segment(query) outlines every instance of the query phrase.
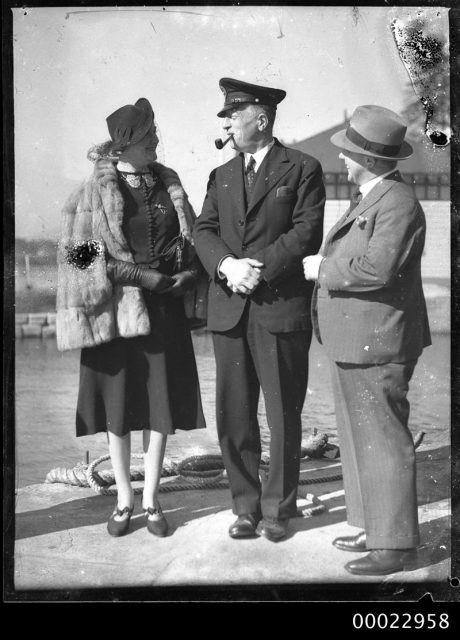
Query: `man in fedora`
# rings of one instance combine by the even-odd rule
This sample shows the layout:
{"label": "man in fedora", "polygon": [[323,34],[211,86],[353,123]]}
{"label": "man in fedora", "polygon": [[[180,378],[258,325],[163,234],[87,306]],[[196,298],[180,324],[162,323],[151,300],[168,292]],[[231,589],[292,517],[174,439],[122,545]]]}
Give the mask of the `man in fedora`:
{"label": "man in fedora", "polygon": [[[308,352],[312,334],[310,308],[313,284],[304,281],[301,258],[318,251],[321,246],[325,197],[321,165],[313,157],[283,146],[272,134],[277,104],[286,97],[285,91],[223,77],[219,84],[226,98],[222,109],[218,114],[238,156],[211,172],[203,208],[194,228],[194,236],[197,253],[209,275],[208,328],[212,331],[216,361],[216,406],[218,435],[231,490],[233,511],[237,518],[228,531],[232,538],[243,538],[259,535],[276,542],[286,536],[289,518],[295,516],[300,457],[301,415],[306,393],[308,376]],[[257,412],[260,388],[263,392],[270,435],[270,461],[268,477],[261,487],[259,475],[261,442]]]}
{"label": "man in fedora", "polygon": [[414,443],[408,427],[409,404],[406,398],[410,379],[423,348],[431,344],[426,308],[421,279],[421,263],[426,227],[424,213],[411,188],[403,182],[397,168],[397,162],[411,156],[412,148],[404,139],[406,127],[397,114],[383,107],[368,105],[358,107],[352,115],[348,128],[333,135],[330,141],[342,151],[339,155],[346,165],[349,181],[357,184],[358,190],[349,208],[328,233],[322,254],[303,259],[305,279],[317,281],[312,306],[315,333],[330,358],[338,430],[340,443],[348,524],[362,529],[357,535],[337,538],[333,543],[339,550],[370,553],[345,564],[347,572],[360,575],[382,575],[404,570],[415,560],[415,549],[419,541],[416,488]]}

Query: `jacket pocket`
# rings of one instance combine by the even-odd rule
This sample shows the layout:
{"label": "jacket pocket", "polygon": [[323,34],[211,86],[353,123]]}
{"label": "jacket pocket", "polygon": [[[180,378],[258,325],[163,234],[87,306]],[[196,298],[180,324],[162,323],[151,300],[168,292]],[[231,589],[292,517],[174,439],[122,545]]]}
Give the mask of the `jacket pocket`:
{"label": "jacket pocket", "polygon": [[275,197],[278,199],[282,198],[285,199],[292,198],[294,194],[294,193],[293,189],[289,186],[281,186],[277,188]]}

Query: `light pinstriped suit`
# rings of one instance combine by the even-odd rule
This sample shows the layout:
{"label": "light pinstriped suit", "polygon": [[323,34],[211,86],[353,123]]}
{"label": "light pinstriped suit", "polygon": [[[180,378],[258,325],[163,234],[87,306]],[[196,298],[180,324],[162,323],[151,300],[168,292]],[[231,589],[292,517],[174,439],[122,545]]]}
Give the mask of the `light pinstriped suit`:
{"label": "light pinstriped suit", "polygon": [[409,382],[419,355],[431,342],[421,278],[421,260],[425,238],[426,225],[423,211],[410,188],[396,171],[375,186],[349,215],[345,214],[331,230],[326,238],[318,281],[312,298],[312,316],[315,333],[330,358],[343,470],[348,523],[366,530],[366,548],[401,549],[415,547],[419,541],[415,476],[415,455],[412,437],[408,428],[409,404],[406,398]]}

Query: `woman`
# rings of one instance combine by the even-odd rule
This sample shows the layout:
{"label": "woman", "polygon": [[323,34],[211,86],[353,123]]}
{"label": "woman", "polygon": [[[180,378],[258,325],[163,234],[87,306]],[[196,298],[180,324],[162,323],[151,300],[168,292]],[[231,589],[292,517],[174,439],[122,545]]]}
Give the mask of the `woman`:
{"label": "woman", "polygon": [[122,107],[106,118],[111,141],[90,149],[88,156],[95,164],[93,175],[71,195],[63,210],[62,235],[58,250],[57,340],[59,350],[81,348],[80,382],[77,406],[77,437],[107,430],[109,447],[117,489],[117,505],[108,522],[108,533],[114,537],[127,534],[135,498],[130,480],[130,431],[142,429],[145,475],[142,503],[148,530],[157,537],[167,535],[168,525],[157,500],[167,436],[179,429],[205,428],[195,359],[189,328],[184,311],[183,294],[195,286],[198,263],[190,243],[194,214],[176,173],[156,161],[157,136],[153,110],[148,100],[141,98],[135,104]]}

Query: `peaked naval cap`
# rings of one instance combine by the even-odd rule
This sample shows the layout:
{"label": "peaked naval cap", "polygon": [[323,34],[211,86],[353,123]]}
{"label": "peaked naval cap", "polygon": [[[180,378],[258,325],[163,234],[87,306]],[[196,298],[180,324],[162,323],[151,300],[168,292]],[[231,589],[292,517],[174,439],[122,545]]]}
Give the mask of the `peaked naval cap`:
{"label": "peaked naval cap", "polygon": [[106,118],[109,133],[113,143],[112,146],[114,150],[121,150],[132,144],[140,142],[147,134],[151,130],[154,120],[154,113],[149,101],[145,98],[141,98],[133,105],[126,105],[117,110]]}
{"label": "peaked naval cap", "polygon": [[287,93],[284,90],[256,85],[239,80],[230,78],[221,78],[219,82],[219,86],[224,95],[224,105],[217,115],[219,117],[224,117],[227,111],[241,104],[257,104],[270,106],[274,107],[284,99]]}
{"label": "peaked naval cap", "polygon": [[407,127],[398,114],[386,108],[374,105],[364,105],[356,108],[350,119],[348,127],[334,134],[330,139],[333,144],[342,149],[374,157],[395,160],[402,160],[410,157],[413,153],[411,145],[404,140]]}

